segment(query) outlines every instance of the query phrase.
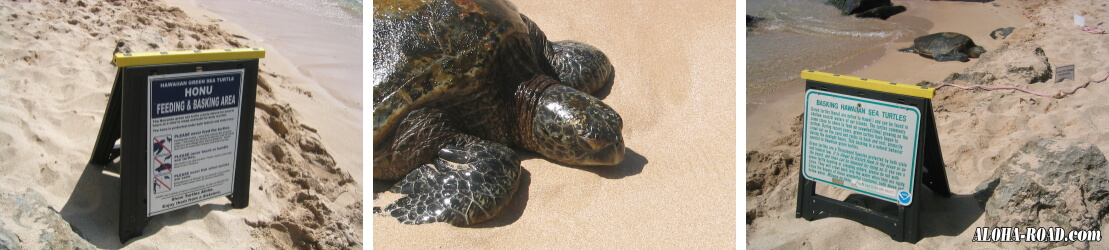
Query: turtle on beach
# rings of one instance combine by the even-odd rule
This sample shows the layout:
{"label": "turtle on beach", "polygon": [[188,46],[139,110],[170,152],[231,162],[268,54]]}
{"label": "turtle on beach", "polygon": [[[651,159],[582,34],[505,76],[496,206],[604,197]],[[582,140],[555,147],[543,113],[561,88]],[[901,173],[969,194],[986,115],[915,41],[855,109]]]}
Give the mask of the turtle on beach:
{"label": "turtle on beach", "polygon": [[976,46],[971,38],[963,34],[952,32],[941,32],[916,38],[912,47],[899,49],[900,52],[916,53],[928,58],[932,58],[939,62],[950,61],[955,61],[968,62],[970,58],[977,58],[987,51],[980,46]]}
{"label": "turtle on beach", "polygon": [[458,226],[469,225],[491,219],[504,207],[517,189],[522,169],[514,148],[534,151],[554,161],[569,165],[584,166],[614,165],[623,161],[625,152],[621,118],[613,109],[591,94],[612,83],[615,73],[607,57],[595,47],[574,41],[550,42],[534,22],[518,12],[515,6],[505,0],[430,0],[422,1],[387,0],[374,2],[373,161],[374,180],[398,181],[390,190],[404,196],[380,211],[406,224],[445,222]]}

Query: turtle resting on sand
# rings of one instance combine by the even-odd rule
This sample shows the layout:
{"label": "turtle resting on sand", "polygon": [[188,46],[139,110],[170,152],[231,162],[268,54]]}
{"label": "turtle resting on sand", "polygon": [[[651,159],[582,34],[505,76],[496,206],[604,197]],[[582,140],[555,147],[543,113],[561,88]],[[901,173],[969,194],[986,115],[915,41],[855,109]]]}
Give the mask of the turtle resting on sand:
{"label": "turtle resting on sand", "polygon": [[374,2],[373,144],[374,179],[399,180],[390,191],[405,195],[382,211],[407,224],[446,222],[459,226],[482,222],[496,215],[507,203],[517,189],[522,168],[513,148],[534,151],[554,161],[577,166],[616,165],[624,159],[625,149],[621,134],[622,120],[613,109],[591,94],[614,80],[614,69],[604,54],[592,46],[572,41],[549,42],[538,26],[505,0],[450,0],[416,1],[385,0]]}
{"label": "turtle resting on sand", "polygon": [[986,51],[983,47],[975,45],[971,38],[963,34],[952,32],[942,32],[916,38],[912,47],[899,49],[900,52],[916,53],[928,58],[932,58],[939,62],[948,61],[955,61],[968,62],[970,58],[977,58]]}

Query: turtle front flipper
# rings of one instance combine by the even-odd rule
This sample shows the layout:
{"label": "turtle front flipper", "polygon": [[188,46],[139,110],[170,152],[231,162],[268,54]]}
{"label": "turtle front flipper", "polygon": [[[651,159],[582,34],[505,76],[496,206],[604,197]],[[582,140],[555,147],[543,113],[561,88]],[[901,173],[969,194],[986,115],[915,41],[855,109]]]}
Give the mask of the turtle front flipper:
{"label": "turtle front flipper", "polygon": [[448,145],[441,150],[431,163],[418,167],[395,185],[392,191],[406,195],[394,203],[387,206],[385,212],[406,224],[421,224],[435,222],[445,222],[458,226],[470,225],[484,221],[496,215],[508,202],[517,189],[521,170],[519,160],[511,149],[502,144],[469,137],[465,142]]}
{"label": "turtle front flipper", "polygon": [[605,54],[596,48],[590,45],[574,41],[559,41],[551,43],[551,53],[547,55],[548,59],[553,67],[558,73],[558,77],[561,83],[583,92],[590,94],[594,93],[607,85],[612,84],[615,75],[613,67]]}
{"label": "turtle front flipper", "polygon": [[420,224],[434,222],[446,222],[456,225],[467,225],[484,221],[495,215],[506,204],[517,188],[521,171],[520,162],[513,150],[503,144],[481,139],[475,136],[463,133],[455,127],[456,121],[444,111],[434,108],[421,108],[412,111],[400,121],[395,131],[384,139],[382,144],[375,146],[374,159],[374,179],[399,180],[391,191],[406,195],[386,207],[386,212],[405,224]]}

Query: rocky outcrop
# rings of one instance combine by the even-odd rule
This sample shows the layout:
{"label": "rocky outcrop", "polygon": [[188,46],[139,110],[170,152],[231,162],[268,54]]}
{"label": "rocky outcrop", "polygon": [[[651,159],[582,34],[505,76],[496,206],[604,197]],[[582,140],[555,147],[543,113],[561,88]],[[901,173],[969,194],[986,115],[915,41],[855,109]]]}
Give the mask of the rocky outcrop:
{"label": "rocky outcrop", "polygon": [[97,249],[93,245],[74,232],[69,223],[63,219],[61,215],[46,203],[45,199],[38,193],[30,189],[21,194],[12,194],[8,193],[0,194],[0,220],[0,249]]}
{"label": "rocky outcrop", "polygon": [[787,133],[767,145],[777,145],[777,146],[748,151],[746,155],[746,195],[747,199],[746,224],[750,225],[758,218],[781,211],[794,208],[794,204],[785,201],[796,199],[797,174],[800,168],[800,155],[801,133],[803,129],[803,115],[797,115],[793,120]]}
{"label": "rocky outcrop", "polygon": [[962,74],[956,73],[944,80],[948,82],[954,80],[960,80],[974,84],[989,85],[1013,85],[1045,82],[1052,78],[1052,70],[1047,58],[1041,48],[1028,43],[1011,45],[1007,43],[996,50],[983,54],[973,66],[966,68]]}
{"label": "rocky outcrop", "polygon": [[901,13],[907,9],[903,6],[894,6],[890,0],[830,0],[826,2],[841,10],[843,15],[854,15],[860,18],[879,18],[885,20],[892,16]]}
{"label": "rocky outcrop", "polygon": [[[994,175],[979,187],[996,185],[993,193],[985,203],[985,224],[989,227],[1042,227],[1046,228],[1060,227],[1066,230],[1099,230],[1109,209],[1109,162],[1098,147],[1085,143],[1076,143],[1044,139],[1027,143],[1005,163],[997,169]],[[1078,248],[1088,248],[1085,242],[1054,242],[1050,243],[1037,243],[1032,248],[1056,247],[1073,244]]]}
{"label": "rocky outcrop", "polygon": [[791,176],[789,174],[799,169],[799,160],[788,152],[779,150],[766,152],[754,151],[750,151],[746,153],[746,162],[748,166],[758,166],[748,170],[746,174],[746,188],[748,195],[759,195],[777,186],[780,181]]}

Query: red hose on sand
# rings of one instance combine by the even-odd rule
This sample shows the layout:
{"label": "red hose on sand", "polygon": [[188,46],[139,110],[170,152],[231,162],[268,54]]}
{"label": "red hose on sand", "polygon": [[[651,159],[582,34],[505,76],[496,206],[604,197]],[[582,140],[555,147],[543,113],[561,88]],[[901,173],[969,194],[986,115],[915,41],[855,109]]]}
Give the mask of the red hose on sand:
{"label": "red hose on sand", "polygon": [[950,83],[944,83],[935,88],[938,89],[948,86],[956,87],[965,90],[967,90],[975,88],[979,88],[989,90],[994,90],[1009,89],[1021,91],[1030,94],[1043,97],[1051,98],[1060,99],[1066,96],[1073,94],[1078,90],[1086,87],[1091,83],[1098,83],[1103,82],[1107,79],[1109,79],[1109,75],[1108,75],[1100,80],[1091,80],[1082,85],[1077,87],[1069,92],[1064,92],[1060,91],[1058,94],[1052,95],[1048,95],[1039,93],[1022,88],[1018,87],[1008,86],[996,86],[998,87],[980,85],[964,86],[954,84]]}

